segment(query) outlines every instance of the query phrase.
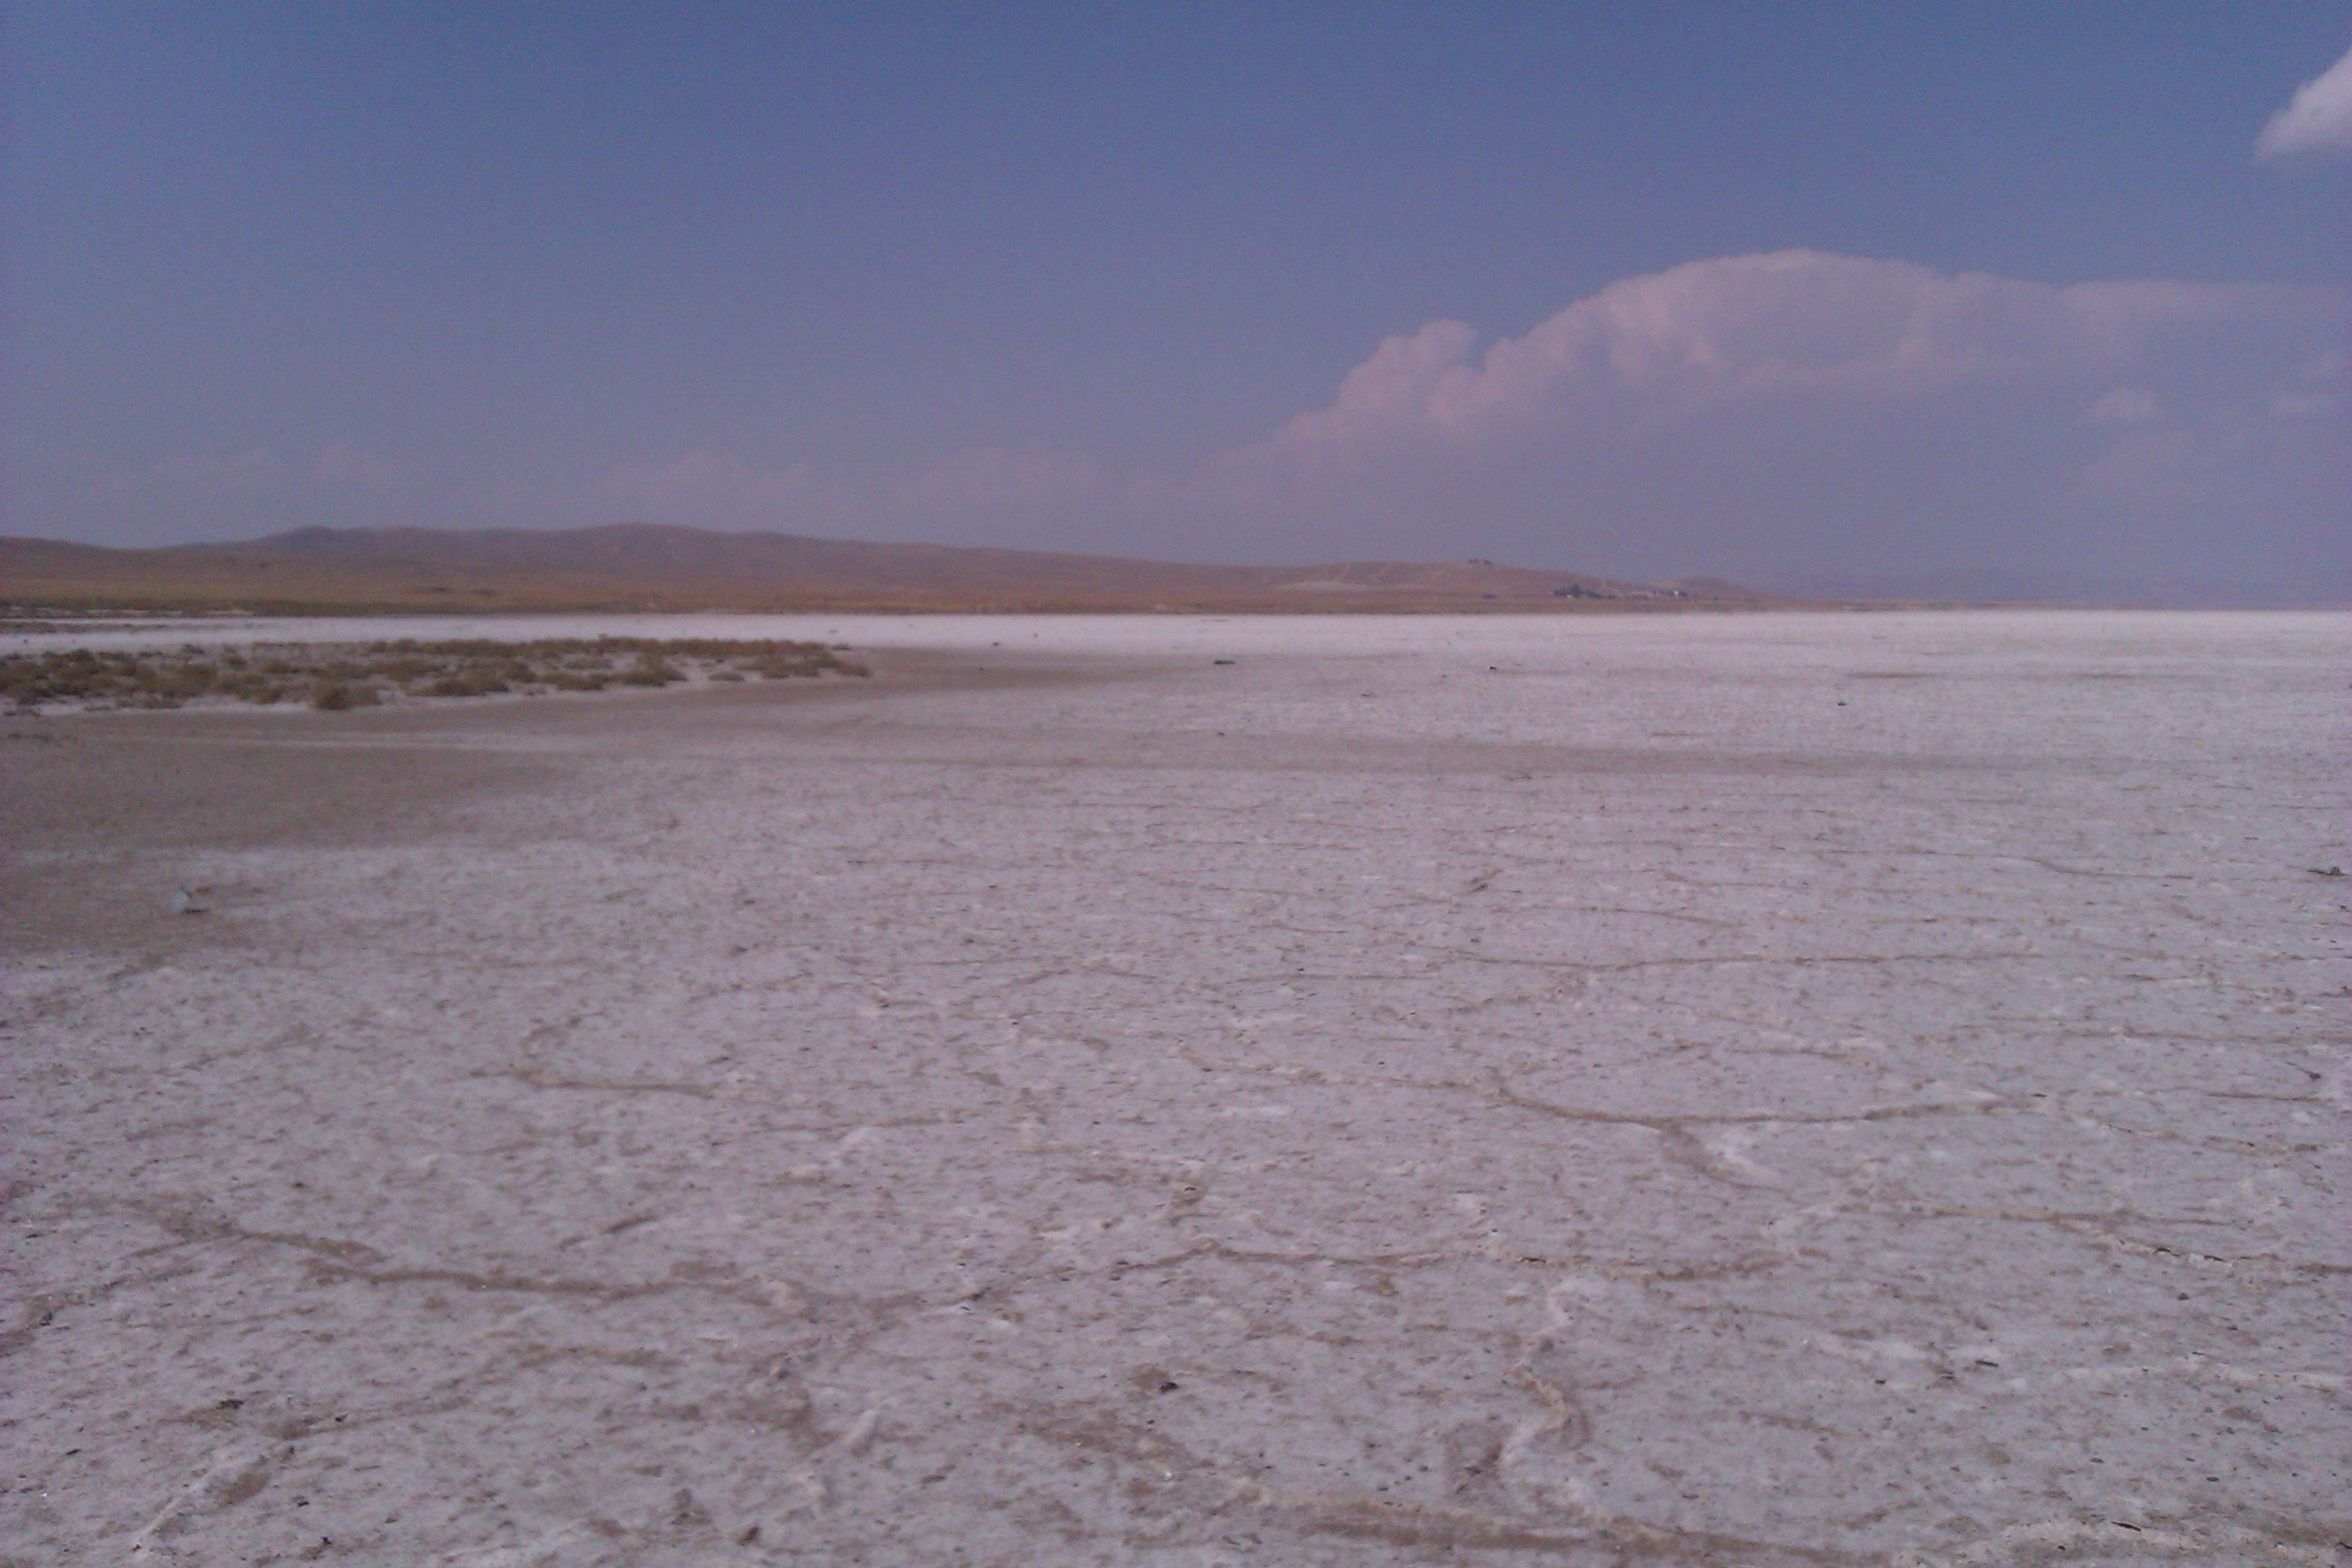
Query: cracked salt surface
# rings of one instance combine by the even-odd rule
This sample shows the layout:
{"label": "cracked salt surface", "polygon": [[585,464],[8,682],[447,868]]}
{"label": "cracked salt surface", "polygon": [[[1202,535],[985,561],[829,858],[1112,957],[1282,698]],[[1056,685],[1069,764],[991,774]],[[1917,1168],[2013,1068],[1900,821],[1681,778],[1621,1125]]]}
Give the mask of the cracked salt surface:
{"label": "cracked salt surface", "polygon": [[[870,690],[675,695],[431,719],[304,715],[267,733],[380,749],[491,748],[544,766],[402,833],[188,850],[164,873],[231,891],[168,953],[91,942],[26,952],[10,964],[5,1562],[583,1563],[2267,1563],[2347,1562],[2343,903],[2345,798],[2347,622],[2335,617],[1994,615],[1633,620],[758,620],[756,634],[962,651],[1002,682],[878,675]],[[225,734],[215,715],[154,715],[106,733]]]}

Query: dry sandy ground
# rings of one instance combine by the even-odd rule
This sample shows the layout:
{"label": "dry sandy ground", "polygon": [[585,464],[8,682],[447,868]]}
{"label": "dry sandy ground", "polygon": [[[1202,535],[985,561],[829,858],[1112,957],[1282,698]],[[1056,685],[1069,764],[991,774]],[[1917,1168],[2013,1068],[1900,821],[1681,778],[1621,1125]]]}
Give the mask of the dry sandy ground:
{"label": "dry sandy ground", "polygon": [[2343,617],[1950,616],[1597,621],[756,623],[885,647],[875,681],[351,713],[144,714],[5,721],[7,1257],[0,1561],[519,1564],[2340,1563],[2349,1561],[2344,879],[2347,712]]}

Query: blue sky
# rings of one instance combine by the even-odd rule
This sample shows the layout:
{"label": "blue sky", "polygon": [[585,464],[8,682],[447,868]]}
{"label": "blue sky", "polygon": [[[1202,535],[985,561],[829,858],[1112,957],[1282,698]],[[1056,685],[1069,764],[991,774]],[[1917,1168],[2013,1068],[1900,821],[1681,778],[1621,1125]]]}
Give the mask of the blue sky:
{"label": "blue sky", "polygon": [[1469,554],[1642,575],[1716,571],[1789,585],[1998,575],[2132,584],[2221,572],[2251,584],[2347,574],[2346,356],[2352,159],[2326,96],[2266,154],[2263,127],[2352,47],[2352,5],[947,7],[98,5],[9,5],[5,34],[5,531],[124,543],[246,536],[309,523],[552,526],[642,518],[718,526],[1250,560]]}

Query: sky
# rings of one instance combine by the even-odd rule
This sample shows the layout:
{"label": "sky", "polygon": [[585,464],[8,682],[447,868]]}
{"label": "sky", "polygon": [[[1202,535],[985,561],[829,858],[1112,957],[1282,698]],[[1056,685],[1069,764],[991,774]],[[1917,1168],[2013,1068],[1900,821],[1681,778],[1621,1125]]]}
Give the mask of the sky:
{"label": "sky", "polygon": [[1253,562],[1476,557],[1645,578],[1716,574],[1780,589],[2126,593],[2191,582],[2263,596],[2352,583],[2352,3],[1077,6],[57,4],[0,8],[0,531],[122,545],[243,538],[303,526],[563,527],[626,521]]}

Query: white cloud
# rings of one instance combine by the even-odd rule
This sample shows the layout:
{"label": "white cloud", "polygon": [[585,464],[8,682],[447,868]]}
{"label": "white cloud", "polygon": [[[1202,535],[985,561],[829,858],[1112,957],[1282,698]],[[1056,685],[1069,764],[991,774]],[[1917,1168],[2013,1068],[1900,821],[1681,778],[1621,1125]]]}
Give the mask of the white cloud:
{"label": "white cloud", "polygon": [[[1405,544],[1435,516],[1497,530],[1703,531],[1702,516],[1733,531],[1813,529],[1810,518],[1878,518],[1930,532],[1973,508],[2023,518],[2117,486],[2083,481],[2126,434],[2161,425],[2174,434],[2159,475],[2204,474],[2253,462],[2239,430],[2252,417],[2277,424],[2288,407],[2323,412],[2341,380],[2340,366],[2314,366],[2310,345],[2343,335],[2345,302],[2321,291],[2162,281],[2107,280],[2067,286],[1802,250],[1702,260],[1612,283],[1519,334],[1480,346],[1474,328],[1448,320],[1389,338],[1342,378],[1331,404],[1300,414],[1265,439],[1212,457],[1188,473],[1137,486],[1135,500],[1157,514],[1258,518],[1294,552],[1374,531]],[[2249,499],[2310,471],[2307,455],[2272,453],[2279,471],[2245,476]],[[1548,555],[1608,560],[1566,536]],[[2177,455],[2210,444],[2214,463],[2189,463]]]}
{"label": "white cloud", "polygon": [[2258,156],[2269,158],[2312,154],[2338,156],[2352,153],[2352,49],[2318,77],[2299,86],[2287,105],[2265,123],[2256,143]]}
{"label": "white cloud", "polygon": [[1521,333],[1483,343],[1475,328],[1447,320],[1389,338],[1340,379],[1333,398],[1266,436],[1135,492],[1155,516],[1248,520],[1267,546],[1293,554],[1426,552],[1436,541],[1609,570],[1784,573],[1792,559],[1894,568],[1937,552],[1952,560],[2076,553],[2118,560],[2158,538],[2258,556],[2258,539],[2325,530],[2350,444],[2340,440],[2344,364],[2313,347],[2342,340],[2349,317],[2341,296],[2319,290],[2131,279],[2063,285],[1809,251],[1707,259],[1609,284]]}
{"label": "white cloud", "polygon": [[1447,321],[1387,341],[1345,377],[1331,405],[1296,417],[1268,445],[1296,457],[1379,449],[1433,439],[1454,444],[1568,424],[1592,427],[1670,417],[1713,405],[1798,397],[1901,399],[1973,384],[2034,381],[2129,366],[2172,340],[2283,310],[2309,312],[2313,300],[2282,289],[2157,282],[2105,282],[2063,287],[1977,273],[1946,275],[1915,265],[1798,250],[1700,261],[1615,283],[1570,305],[1521,337],[1501,339],[1476,355],[1473,330]]}

